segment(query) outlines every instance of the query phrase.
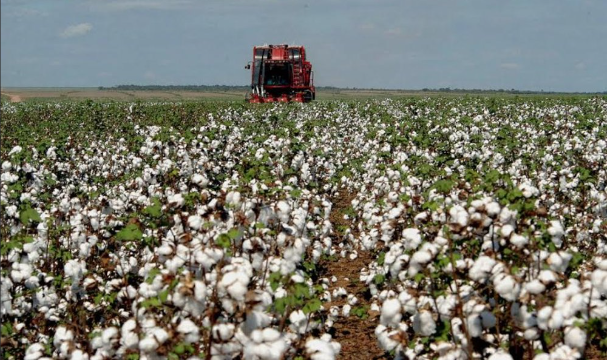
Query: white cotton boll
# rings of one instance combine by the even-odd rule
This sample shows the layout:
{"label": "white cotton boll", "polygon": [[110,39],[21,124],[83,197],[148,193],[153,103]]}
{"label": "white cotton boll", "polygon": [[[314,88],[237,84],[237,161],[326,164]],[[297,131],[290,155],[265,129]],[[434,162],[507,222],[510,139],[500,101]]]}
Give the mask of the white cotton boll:
{"label": "white cotton boll", "polygon": [[545,286],[542,282],[537,279],[536,279],[524,284],[524,288],[530,293],[536,295],[541,293],[545,291],[546,287]]}
{"label": "white cotton boll", "polygon": [[284,223],[288,223],[289,219],[289,216],[291,212],[291,207],[286,201],[282,200],[278,202],[276,206],[277,210],[277,215],[281,222]]}
{"label": "white cotton boll", "polygon": [[549,354],[543,353],[541,353],[534,356],[533,360],[551,360],[551,356]]}
{"label": "white cotton boll", "polygon": [[347,317],[349,316],[351,310],[351,306],[349,304],[345,304],[342,308],[342,316]]}
{"label": "white cotton boll", "polygon": [[429,336],[435,333],[436,329],[436,325],[431,312],[424,310],[416,314],[413,319],[413,328],[415,332],[424,336]]}
{"label": "white cotton boll", "polygon": [[510,240],[509,238],[511,244],[520,249],[524,248],[529,242],[529,240],[526,236],[515,233],[511,235]]}
{"label": "white cotton boll", "polygon": [[555,274],[552,270],[541,270],[539,276],[538,274],[538,279],[544,284],[549,284],[557,281],[557,278]]}
{"label": "white cotton boll", "polygon": [[497,263],[493,258],[483,255],[475,261],[473,265],[469,271],[469,277],[473,280],[478,282],[483,283],[488,279],[491,274],[493,269]]}
{"label": "white cotton boll", "polygon": [[552,270],[558,273],[562,273],[566,271],[566,270],[573,255],[565,251],[560,251],[557,253],[553,253],[548,257],[547,262]]}
{"label": "white cotton boll", "polygon": [[36,360],[44,356],[45,350],[45,349],[44,345],[38,342],[31,344],[27,349],[25,353],[24,360]]}
{"label": "white cotton boll", "polygon": [[306,342],[305,346],[307,355],[309,356],[311,360],[334,360],[339,353],[339,350],[336,351],[335,347],[331,342],[312,338]]}
{"label": "white cotton boll", "polygon": [[510,210],[507,206],[506,206],[501,209],[499,216],[499,221],[503,224],[512,224],[516,221],[517,211]]}
{"label": "white cotton boll", "polygon": [[502,226],[500,230],[500,233],[503,238],[509,238],[512,233],[513,233],[514,229],[514,227],[513,226],[509,224],[506,224]]}
{"label": "white cotton boll", "polygon": [[517,283],[515,278],[509,275],[502,273],[494,277],[493,284],[497,293],[503,298],[509,301],[514,301],[518,298],[520,291],[520,284]]}
{"label": "white cotton boll", "polygon": [[17,145],[18,146],[14,146],[10,151],[8,155],[11,156],[11,155],[20,153],[22,151],[22,147]]}
{"label": "white cotton boll", "polygon": [[380,318],[380,324],[387,326],[396,326],[400,321],[402,316],[401,313],[401,304],[399,300],[395,298],[385,300],[382,306]]}
{"label": "white cotton boll", "polygon": [[184,319],[178,324],[177,331],[183,335],[185,343],[194,343],[199,341],[200,337],[199,332],[199,328],[194,322],[189,319]]}
{"label": "white cotton boll", "polygon": [[241,272],[233,271],[227,273],[223,275],[219,285],[220,290],[227,291],[231,297],[235,299],[240,301],[244,300],[244,295],[246,294],[248,285],[250,280],[247,274]]}
{"label": "white cotton boll", "polygon": [[405,248],[408,249],[415,249],[420,245],[422,241],[421,236],[419,229],[415,228],[408,228],[403,230],[402,235],[404,242]]}
{"label": "white cotton boll", "polygon": [[153,337],[148,335],[143,339],[139,342],[139,348],[142,352],[146,353],[150,353],[154,351],[158,348],[159,344],[158,343]]}
{"label": "white cotton boll", "polygon": [[167,197],[167,202],[173,207],[180,207],[184,205],[185,201],[185,200],[181,194],[175,194]]}
{"label": "white cotton boll", "polygon": [[190,216],[189,216],[187,221],[189,227],[195,230],[199,230],[202,226],[203,224],[203,220],[201,216],[197,215],[192,215]]}
{"label": "white cotton boll", "polygon": [[209,181],[206,176],[199,174],[193,174],[191,179],[192,183],[204,188],[205,187],[208,185]]}
{"label": "white cotton boll", "polygon": [[449,214],[451,217],[453,222],[463,227],[467,226],[469,221],[469,214],[462,206],[458,205],[454,206],[449,209]]}
{"label": "white cotton boll", "polygon": [[586,344],[587,337],[586,333],[582,328],[569,326],[565,330],[565,334],[564,341],[567,346],[578,349],[581,353],[584,349]]}
{"label": "white cotton boll", "polygon": [[289,319],[290,323],[289,328],[293,331],[298,334],[303,334],[306,332],[308,325],[307,317],[305,313],[301,310],[295,310],[289,315]]}
{"label": "white cotton boll", "polygon": [[539,338],[540,334],[539,330],[535,327],[527,329],[526,329],[523,334],[523,337],[527,340],[536,340]]}
{"label": "white cotton boll", "polygon": [[133,319],[128,319],[123,325],[121,329],[121,334],[120,343],[127,348],[132,348],[136,347],[139,341],[138,335],[135,332],[137,325],[136,321]]}
{"label": "white cotton boll", "polygon": [[548,327],[551,329],[558,329],[562,327],[565,319],[564,320],[563,312],[559,309],[554,309],[552,313],[550,318],[548,321]]}
{"label": "white cotton boll", "polygon": [[593,286],[601,295],[606,296],[607,294],[607,271],[600,269],[596,269],[592,272],[591,277],[591,282]]}
{"label": "white cotton boll", "polygon": [[492,354],[488,359],[489,360],[513,360],[512,356],[508,353],[503,350],[504,349],[499,349],[499,350]]}
{"label": "white cotton boll", "polygon": [[556,247],[560,248],[562,244],[562,239],[564,235],[564,230],[561,224],[558,220],[554,220],[550,222],[551,226],[547,230],[549,234],[550,234],[552,238],[552,242],[556,245]]}
{"label": "white cotton boll", "polygon": [[227,204],[237,208],[240,205],[241,201],[241,195],[239,192],[235,191],[230,191],[226,196],[226,202]]}
{"label": "white cotton boll", "polygon": [[386,351],[390,351],[397,347],[400,344],[396,340],[392,339],[392,335],[398,334],[396,330],[392,331],[388,331],[385,325],[378,325],[375,330],[375,334],[381,348]]}
{"label": "white cotton boll", "polygon": [[540,329],[544,330],[548,330],[548,323],[552,314],[553,310],[554,309],[550,306],[546,306],[537,312],[537,324]]}

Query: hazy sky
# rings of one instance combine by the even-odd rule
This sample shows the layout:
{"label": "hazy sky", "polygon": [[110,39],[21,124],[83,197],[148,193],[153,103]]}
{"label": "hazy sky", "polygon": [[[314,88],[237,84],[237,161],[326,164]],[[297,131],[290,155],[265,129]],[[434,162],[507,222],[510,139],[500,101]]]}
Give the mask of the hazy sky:
{"label": "hazy sky", "polygon": [[607,0],[299,0],[1,0],[1,87],[25,86],[78,87],[130,84],[213,85],[246,85],[251,79],[244,65],[251,59],[253,46],[268,43],[292,43],[305,45],[315,73],[315,84],[321,86],[415,89],[429,88],[505,89],[590,92],[607,90]]}

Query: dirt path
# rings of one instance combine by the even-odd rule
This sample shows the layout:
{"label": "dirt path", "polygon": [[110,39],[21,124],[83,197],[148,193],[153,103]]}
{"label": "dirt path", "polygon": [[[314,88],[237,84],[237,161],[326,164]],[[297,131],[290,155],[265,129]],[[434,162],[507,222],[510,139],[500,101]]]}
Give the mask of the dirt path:
{"label": "dirt path", "polygon": [[[335,331],[332,338],[341,344],[341,351],[338,359],[343,360],[366,359],[373,360],[388,359],[385,353],[378,345],[374,332],[378,322],[378,314],[368,311],[360,317],[352,311],[348,317],[338,317],[333,327]],[[326,277],[336,276],[337,281],[331,284],[329,291],[342,287],[350,294],[354,294],[359,301],[351,309],[362,308],[369,310],[371,303],[367,285],[359,281],[360,271],[368,266],[375,259],[371,252],[357,249],[357,258],[353,260],[348,257],[340,257],[336,260],[327,260],[323,265]],[[359,235],[351,221],[343,218],[344,211],[351,206],[351,200],[355,198],[355,193],[342,193],[338,198],[334,199],[330,219],[335,230],[339,226],[346,226],[352,230],[354,235]],[[333,306],[338,306],[341,312],[347,303],[347,298],[338,298],[325,305],[327,309]]]}
{"label": "dirt path", "polygon": [[10,98],[10,102],[15,103],[21,102],[22,100],[21,96],[7,93],[5,92],[1,92],[1,94],[9,97]]}

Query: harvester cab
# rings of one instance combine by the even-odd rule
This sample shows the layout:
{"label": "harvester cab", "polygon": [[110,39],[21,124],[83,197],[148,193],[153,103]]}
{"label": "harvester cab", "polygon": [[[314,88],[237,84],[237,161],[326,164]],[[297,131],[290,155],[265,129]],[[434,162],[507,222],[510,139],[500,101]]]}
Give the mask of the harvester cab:
{"label": "harvester cab", "polygon": [[251,89],[245,99],[251,103],[286,102],[308,102],[315,99],[315,88],[313,84],[313,73],[311,63],[306,60],[306,54],[304,46],[272,45],[254,46],[253,51],[253,61],[244,67],[251,70]]}

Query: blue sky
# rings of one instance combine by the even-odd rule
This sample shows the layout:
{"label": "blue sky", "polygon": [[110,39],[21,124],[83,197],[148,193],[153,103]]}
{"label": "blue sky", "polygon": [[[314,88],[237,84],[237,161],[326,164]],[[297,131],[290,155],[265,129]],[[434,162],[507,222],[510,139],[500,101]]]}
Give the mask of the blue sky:
{"label": "blue sky", "polygon": [[316,86],[329,86],[371,88],[418,89],[426,88],[507,89],[584,92],[607,91],[607,1],[597,0],[256,0],[1,0],[1,87],[92,87],[124,84],[197,85],[246,85],[250,78],[243,66],[250,60],[253,45],[268,43],[292,43],[305,45],[314,68]]}

